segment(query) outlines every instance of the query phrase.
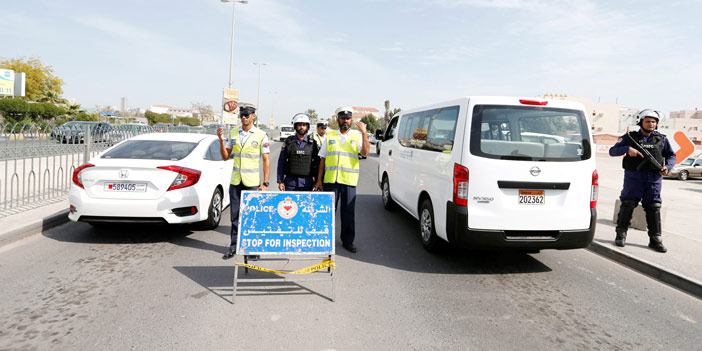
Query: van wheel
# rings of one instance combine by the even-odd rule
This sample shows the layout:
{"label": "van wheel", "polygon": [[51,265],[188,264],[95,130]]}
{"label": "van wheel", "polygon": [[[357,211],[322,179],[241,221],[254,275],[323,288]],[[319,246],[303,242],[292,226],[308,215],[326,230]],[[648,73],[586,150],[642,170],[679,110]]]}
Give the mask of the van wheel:
{"label": "van wheel", "polygon": [[210,205],[208,211],[208,218],[204,221],[200,222],[200,228],[207,230],[212,230],[218,227],[221,218],[222,212],[222,192],[217,188],[214,193],[212,197]]}
{"label": "van wheel", "polygon": [[419,220],[421,239],[422,243],[425,249],[431,252],[435,252],[439,250],[442,243],[440,238],[436,235],[433,208],[430,200],[425,198],[420,208],[420,222]]}
{"label": "van wheel", "polygon": [[684,170],[680,172],[679,179],[680,180],[684,181],[688,179],[689,175],[687,171]]}
{"label": "van wheel", "polygon": [[384,208],[389,211],[393,210],[395,206],[395,203],[391,196],[389,183],[387,175],[383,177],[382,186],[382,195],[381,193]]}

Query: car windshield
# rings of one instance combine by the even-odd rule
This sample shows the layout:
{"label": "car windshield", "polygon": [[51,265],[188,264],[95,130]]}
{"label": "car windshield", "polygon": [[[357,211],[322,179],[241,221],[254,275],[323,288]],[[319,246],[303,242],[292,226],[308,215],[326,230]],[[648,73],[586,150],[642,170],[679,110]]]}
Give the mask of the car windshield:
{"label": "car windshield", "polygon": [[292,132],[294,131],[293,127],[281,127],[281,131],[284,132]]}
{"label": "car windshield", "polygon": [[585,117],[581,111],[565,109],[521,106],[483,105],[478,105],[474,108],[471,130],[470,151],[475,155],[489,158],[513,160],[552,161],[575,161],[589,159],[591,155],[591,146]]}
{"label": "car windshield", "polygon": [[171,160],[180,160],[189,155],[198,144],[191,142],[168,141],[154,140],[128,140],[105,153],[101,158],[110,159],[148,159]]}
{"label": "car windshield", "polygon": [[689,158],[685,160],[679,165],[684,166],[691,166],[693,164],[694,160],[693,158]]}

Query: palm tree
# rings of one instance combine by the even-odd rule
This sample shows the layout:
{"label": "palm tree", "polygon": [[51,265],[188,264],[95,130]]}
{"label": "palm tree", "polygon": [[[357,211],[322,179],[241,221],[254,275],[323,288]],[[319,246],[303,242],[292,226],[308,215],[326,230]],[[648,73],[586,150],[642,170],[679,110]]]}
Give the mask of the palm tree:
{"label": "palm tree", "polygon": [[51,90],[46,90],[48,91],[43,92],[39,99],[39,102],[46,102],[54,104],[67,104],[67,100],[60,97],[60,94],[56,92]]}
{"label": "palm tree", "polygon": [[81,112],[82,112],[80,104],[71,104],[70,102],[66,102],[65,104],[66,116],[70,118],[72,118],[76,116]]}

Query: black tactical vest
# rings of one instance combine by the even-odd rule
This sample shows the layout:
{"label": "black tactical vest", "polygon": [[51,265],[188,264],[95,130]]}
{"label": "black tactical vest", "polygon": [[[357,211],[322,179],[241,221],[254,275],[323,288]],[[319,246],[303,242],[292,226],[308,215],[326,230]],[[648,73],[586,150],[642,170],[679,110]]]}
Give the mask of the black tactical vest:
{"label": "black tactical vest", "polygon": [[[648,142],[643,142],[643,135],[638,132],[629,132],[629,135],[652,155],[661,165],[665,165],[665,160],[662,154],[662,146],[664,138],[662,134],[655,132],[649,140]],[[622,166],[626,170],[660,171],[652,163],[641,157],[630,157],[627,153],[622,162]],[[633,145],[632,146],[643,154],[644,153],[642,149]],[[628,138],[625,134],[622,138]],[[642,166],[641,163],[645,163]]]}
{"label": "black tactical vest", "polygon": [[308,137],[304,147],[302,149],[298,148],[295,140],[298,136],[294,135],[286,138],[285,143],[286,153],[285,174],[291,176],[310,176],[312,168],[312,157],[314,140],[310,137]]}

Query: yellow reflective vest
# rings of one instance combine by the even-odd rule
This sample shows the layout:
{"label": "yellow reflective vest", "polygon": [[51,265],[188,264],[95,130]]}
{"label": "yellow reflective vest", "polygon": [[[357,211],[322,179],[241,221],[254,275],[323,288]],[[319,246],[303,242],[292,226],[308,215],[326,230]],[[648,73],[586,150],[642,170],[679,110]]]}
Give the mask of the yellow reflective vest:
{"label": "yellow reflective vest", "polygon": [[339,183],[353,186],[357,186],[360,173],[358,153],[362,145],[362,134],[349,131],[346,137],[346,142],[341,146],[340,135],[340,131],[335,130],[327,133],[325,136],[326,149],[324,183]]}
{"label": "yellow reflective vest", "polygon": [[316,141],[320,148],[322,145],[323,137],[318,134],[319,133],[314,133],[312,136],[315,141]]}
{"label": "yellow reflective vest", "polygon": [[234,159],[231,181],[231,185],[238,185],[243,182],[246,187],[260,186],[261,182],[259,167],[261,156],[261,149],[266,133],[258,129],[252,129],[251,133],[242,145],[239,129],[235,128],[230,131],[230,137],[232,141],[232,153],[230,157]]}

